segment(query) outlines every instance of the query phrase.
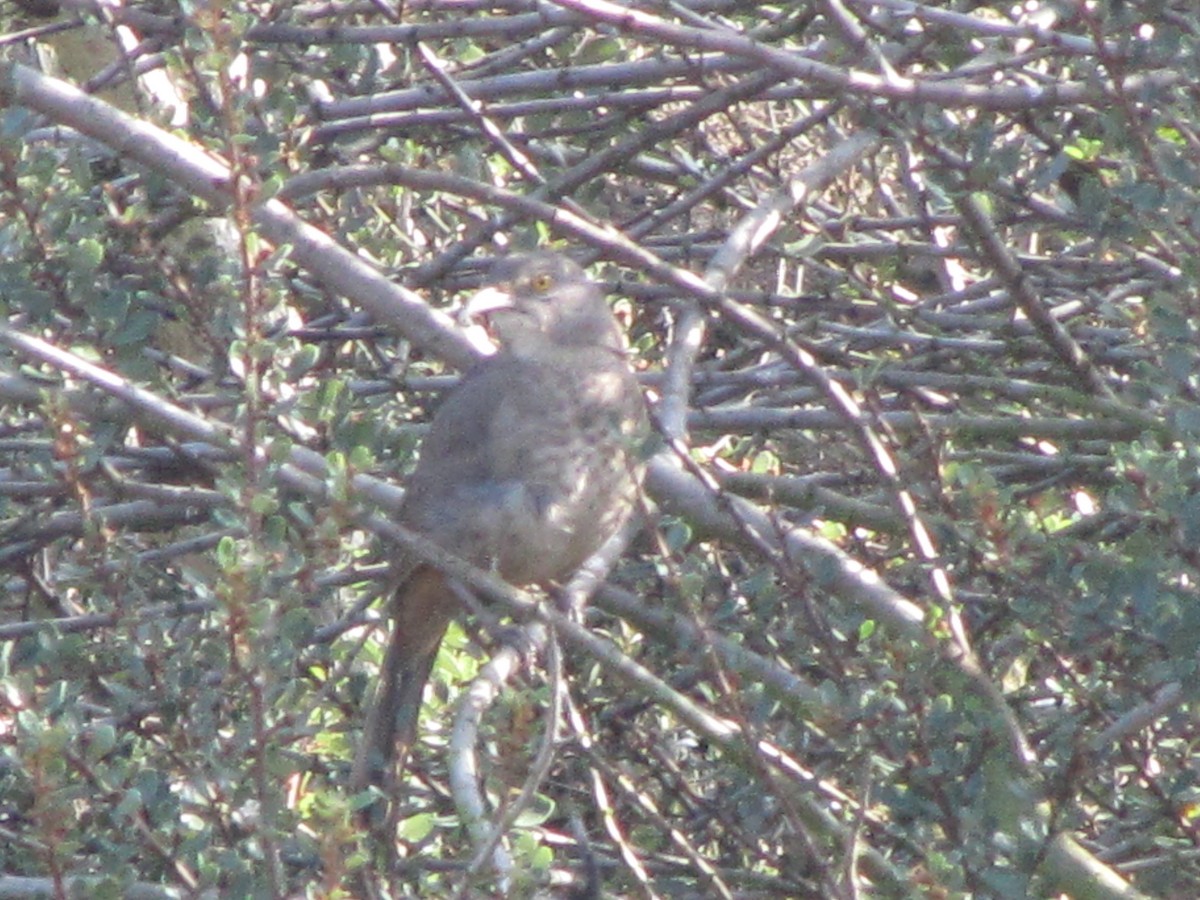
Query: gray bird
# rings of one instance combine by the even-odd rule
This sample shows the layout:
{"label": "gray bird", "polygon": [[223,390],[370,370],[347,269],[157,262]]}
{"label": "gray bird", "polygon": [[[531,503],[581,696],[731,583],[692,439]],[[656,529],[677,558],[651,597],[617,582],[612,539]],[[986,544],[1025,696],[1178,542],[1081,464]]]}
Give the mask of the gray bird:
{"label": "gray bird", "polygon": [[[598,287],[570,259],[548,251],[502,259],[489,275],[492,285],[468,301],[466,314],[487,317],[501,350],[471,369],[435,413],[397,519],[453,553],[520,586],[545,586],[566,579],[622,527],[633,511],[643,469],[641,454],[647,423],[644,400],[627,360],[622,334]],[[397,765],[403,765],[414,740],[423,691],[447,626],[461,606],[444,574],[429,565],[412,562],[399,565],[402,581],[392,601],[393,631],[352,774],[353,789],[380,782]]]}

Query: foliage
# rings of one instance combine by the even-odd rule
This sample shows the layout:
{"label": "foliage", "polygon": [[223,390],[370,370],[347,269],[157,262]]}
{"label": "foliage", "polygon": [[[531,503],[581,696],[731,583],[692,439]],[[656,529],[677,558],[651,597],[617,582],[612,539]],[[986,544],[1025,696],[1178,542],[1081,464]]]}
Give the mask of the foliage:
{"label": "foliage", "polygon": [[[462,2],[93,5],[77,0],[59,12],[29,1],[6,11],[0,122],[0,562],[0,884],[46,895],[295,897],[551,895],[640,896],[1196,896],[1200,888],[1193,686],[1200,638],[1199,330],[1200,326],[1200,18],[1189,2],[749,4],[731,0],[616,6],[596,0]],[[498,822],[532,771],[542,776],[506,835],[507,864],[472,864],[481,838],[447,791],[456,703],[509,632],[470,616],[445,644],[392,829],[363,824],[364,797],[343,788],[382,647],[376,600],[398,548],[370,511],[388,506],[379,482],[402,483],[430,408],[472,354],[444,311],[476,284],[486,259],[538,243],[570,248],[611,288],[664,434],[647,485],[656,514],[593,600],[583,632],[547,612],[565,659],[526,666],[488,710],[476,743],[490,819]],[[57,73],[129,114],[106,132],[108,109],[51,89],[28,65]],[[545,772],[536,762],[561,690],[568,691]],[[411,291],[356,281],[364,262]]]}

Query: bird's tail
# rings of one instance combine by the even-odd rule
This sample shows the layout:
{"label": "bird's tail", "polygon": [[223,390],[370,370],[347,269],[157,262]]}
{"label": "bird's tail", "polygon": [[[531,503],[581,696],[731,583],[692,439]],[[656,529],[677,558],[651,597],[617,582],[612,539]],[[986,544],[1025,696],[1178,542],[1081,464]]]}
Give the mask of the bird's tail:
{"label": "bird's tail", "polygon": [[358,792],[372,785],[385,786],[404,765],[415,740],[424,687],[430,676],[442,638],[453,614],[455,600],[442,575],[432,568],[420,567],[398,589],[393,601],[394,624],[373,702],[364,725],[362,740],[355,758],[351,775],[351,789]]}

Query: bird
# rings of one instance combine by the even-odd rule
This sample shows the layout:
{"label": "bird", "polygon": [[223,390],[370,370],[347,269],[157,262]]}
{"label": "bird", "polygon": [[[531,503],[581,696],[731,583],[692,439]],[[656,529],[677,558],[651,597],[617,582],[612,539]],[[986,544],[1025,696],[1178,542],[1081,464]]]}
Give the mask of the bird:
{"label": "bird", "polygon": [[[570,257],[545,250],[501,258],[489,272],[488,286],[471,298],[463,309],[468,318],[485,317],[499,350],[468,371],[434,414],[396,517],[397,521],[472,564],[494,572],[516,587],[547,587],[565,581],[624,526],[636,509],[648,423],[645,401],[628,359],[623,333],[598,287]],[[391,599],[392,632],[352,770],[351,785],[356,790],[385,783],[406,761],[415,739],[424,689],[448,625],[462,610],[456,585],[433,565],[403,559],[396,568],[399,585]]]}

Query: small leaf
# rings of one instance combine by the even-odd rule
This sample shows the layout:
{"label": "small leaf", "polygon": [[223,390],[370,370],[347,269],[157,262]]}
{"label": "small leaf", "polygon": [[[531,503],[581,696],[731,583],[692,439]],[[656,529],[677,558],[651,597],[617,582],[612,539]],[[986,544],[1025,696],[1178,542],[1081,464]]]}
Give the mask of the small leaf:
{"label": "small leaf", "polygon": [[218,544],[216,550],[216,557],[218,566],[224,571],[232,571],[237,564],[240,557],[235,539],[231,536],[223,536]]}
{"label": "small leaf", "polygon": [[398,831],[401,838],[408,841],[422,841],[436,828],[436,819],[432,814],[422,813],[401,821]]}

